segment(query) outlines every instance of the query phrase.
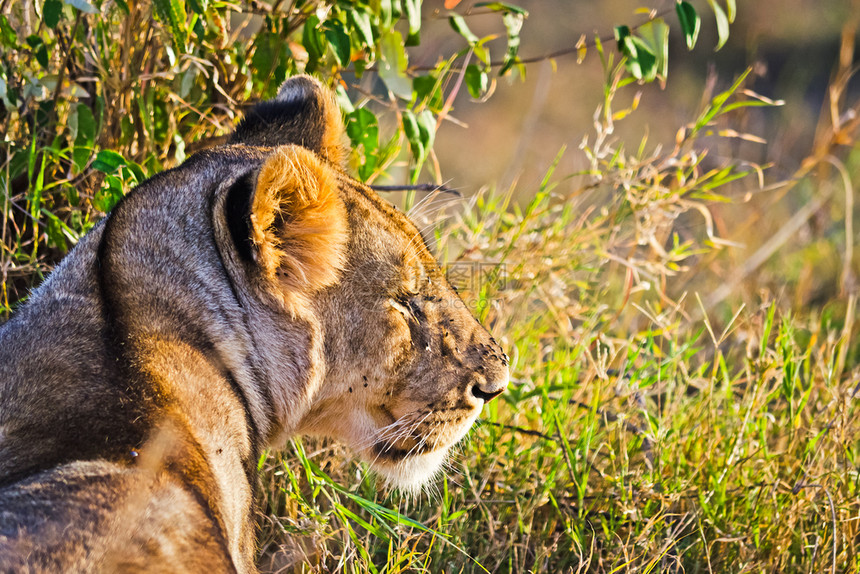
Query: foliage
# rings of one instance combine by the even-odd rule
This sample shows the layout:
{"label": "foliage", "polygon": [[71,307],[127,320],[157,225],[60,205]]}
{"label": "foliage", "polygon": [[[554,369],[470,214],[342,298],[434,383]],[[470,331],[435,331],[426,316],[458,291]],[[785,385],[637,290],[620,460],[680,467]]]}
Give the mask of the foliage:
{"label": "foliage", "polygon": [[[416,204],[414,191],[403,201],[449,268],[475,269],[461,290],[466,301],[501,340],[513,359],[514,383],[502,399],[493,402],[447,474],[417,501],[378,492],[375,478],[334,444],[293,440],[285,453],[261,458],[260,566],[265,570],[426,571],[728,572],[857,570],[857,388],[860,366],[852,269],[852,217],[847,186],[843,226],[830,226],[822,251],[837,237],[845,249],[839,293],[811,312],[793,313],[774,297],[753,295],[770,273],[800,292],[808,252],[793,253],[774,275],[765,261],[746,264],[703,301],[688,286],[725,262],[727,244],[716,231],[714,210],[734,198],[734,185],[763,188],[767,167],[710,152],[720,141],[763,141],[730,127],[738,114],[775,103],[750,91],[745,73],[719,94],[704,93],[701,111],[678,129],[674,145],[629,147],[616,136],[615,126],[637,112],[642,82],[667,82],[669,36],[675,24],[687,49],[696,47],[703,22],[692,2],[678,1],[665,15],[648,9],[644,23],[618,26],[608,38],[595,35],[557,53],[594,57],[603,69],[603,99],[596,104],[595,129],[575,152],[562,150],[535,190],[485,191],[466,203],[434,190]],[[425,22],[420,0],[249,2],[240,5],[219,0],[39,0],[29,3],[0,2],[0,93],[2,238],[0,311],[5,314],[132,186],[207,146],[220,144],[247,102],[272,97],[283,79],[300,72],[316,74],[335,88],[353,146],[352,169],[362,181],[443,179],[432,147],[462,88],[476,101],[490,97],[499,76],[523,75],[536,59],[520,54],[520,37],[528,13],[506,2],[447,3],[446,17],[460,47],[424,70],[409,63]],[[829,189],[860,166],[857,153],[839,154],[855,142],[860,109],[843,105],[851,65],[841,67],[831,87],[833,117],[797,173],[769,189]],[[735,1],[708,0],[717,30],[716,49],[723,47],[736,13]],[[499,33],[479,38],[468,25],[479,12],[498,18]],[[587,169],[577,174],[557,174],[563,154],[579,153]],[[753,286],[742,285],[753,270],[762,274]],[[809,203],[822,207],[834,193]],[[696,219],[692,233],[681,224]]]}
{"label": "foliage", "polygon": [[[183,160],[186,154],[215,143],[234,123],[241,104],[272,97],[283,79],[300,72],[317,74],[336,86],[355,152],[353,163],[356,174],[369,183],[385,175],[402,151],[409,151],[409,179],[414,183],[426,165],[437,179],[441,178],[432,150],[436,130],[450,111],[453,100],[463,83],[474,99],[489,97],[495,75],[525,74],[519,54],[519,35],[528,14],[516,5],[500,2],[479,2],[462,13],[449,12],[452,29],[466,41],[464,46],[425,71],[410,67],[407,47],[419,44],[422,22],[420,0],[361,2],[295,0],[286,7],[255,2],[243,7],[220,0],[161,0],[128,2],[124,0],[39,0],[34,3],[5,3],[0,19],[0,127],[5,135],[0,154],[5,206],[2,262],[4,291],[0,304],[5,313],[129,189],[146,177]],[[664,54],[669,30],[661,18],[652,17],[641,29],[642,40],[627,29],[623,50],[633,75],[648,81],[665,74],[665,58],[660,57],[661,70],[648,65],[651,52]],[[497,13],[505,30],[503,60],[494,62],[489,51],[498,49],[494,34],[480,39],[469,30],[466,19],[473,12]],[[688,38],[700,19],[690,3],[678,3],[679,22]]]}

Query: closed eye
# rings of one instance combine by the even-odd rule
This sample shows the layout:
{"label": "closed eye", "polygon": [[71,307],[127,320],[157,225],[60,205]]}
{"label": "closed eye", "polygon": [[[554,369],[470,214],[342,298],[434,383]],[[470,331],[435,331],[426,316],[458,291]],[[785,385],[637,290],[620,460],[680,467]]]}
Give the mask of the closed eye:
{"label": "closed eye", "polygon": [[390,298],[389,302],[391,306],[402,314],[407,318],[411,318],[411,311],[408,305],[408,302],[399,297],[397,298]]}
{"label": "closed eye", "polygon": [[401,294],[390,299],[391,305],[408,319],[418,323],[423,316],[423,312],[414,299],[415,294]]}

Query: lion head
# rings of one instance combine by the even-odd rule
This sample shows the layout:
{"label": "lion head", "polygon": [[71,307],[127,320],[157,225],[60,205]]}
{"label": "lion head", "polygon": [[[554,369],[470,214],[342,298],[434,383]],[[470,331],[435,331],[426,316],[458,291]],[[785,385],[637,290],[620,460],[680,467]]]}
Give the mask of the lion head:
{"label": "lion head", "polygon": [[[393,484],[408,491],[420,488],[441,466],[449,449],[465,435],[486,403],[504,391],[508,381],[508,360],[502,349],[474,317],[451,286],[412,221],[367,186],[349,177],[343,169],[344,135],[340,114],[331,93],[317,81],[303,75],[286,82],[275,100],[256,106],[238,127],[231,143],[265,149],[265,161],[227,194],[227,226],[243,256],[246,278],[282,324],[301,325],[268,344],[270,369],[288,374],[273,377],[274,409],[279,420],[276,442],[292,432],[333,437],[349,446]],[[300,392],[290,381],[303,372]],[[308,352],[295,352],[298,339]]]}

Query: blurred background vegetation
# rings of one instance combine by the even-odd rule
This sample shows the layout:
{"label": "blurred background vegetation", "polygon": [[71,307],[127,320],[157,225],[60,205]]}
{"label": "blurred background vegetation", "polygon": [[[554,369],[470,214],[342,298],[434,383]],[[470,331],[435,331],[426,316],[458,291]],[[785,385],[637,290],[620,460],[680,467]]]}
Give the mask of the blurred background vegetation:
{"label": "blurred background vegetation", "polygon": [[282,80],[296,73],[313,73],[335,88],[354,148],[350,170],[371,185],[433,184],[428,191],[384,192],[411,212],[444,264],[470,274],[456,278],[465,299],[513,357],[511,390],[491,405],[446,472],[417,500],[389,491],[335,443],[295,439],[283,454],[260,459],[260,568],[265,571],[430,572],[856,572],[860,567],[857,391],[860,386],[860,343],[856,318],[858,255],[854,182],[860,177],[857,146],[860,105],[854,71],[860,2],[653,0],[644,7],[628,0],[484,2],[445,0],[252,0],[0,0],[0,249],[0,314],[5,317],[97,221],[134,185],[203,148],[221,144],[247,105],[273,96]]}

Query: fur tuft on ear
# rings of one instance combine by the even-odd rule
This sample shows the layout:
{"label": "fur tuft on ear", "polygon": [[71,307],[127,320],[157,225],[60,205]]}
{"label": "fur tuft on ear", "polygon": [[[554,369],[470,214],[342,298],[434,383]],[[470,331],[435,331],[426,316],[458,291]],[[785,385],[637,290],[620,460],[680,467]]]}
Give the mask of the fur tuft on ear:
{"label": "fur tuft on ear", "polygon": [[285,81],[274,99],[257,104],[246,115],[230,138],[231,143],[268,147],[291,144],[300,145],[316,153],[336,166],[344,167],[347,156],[346,136],[339,108],[330,89],[311,76],[299,75]]}
{"label": "fur tuft on ear", "polygon": [[313,153],[299,146],[289,145],[277,148],[263,165],[258,175],[250,215],[252,241],[256,249],[258,263],[264,276],[288,301],[311,293],[336,282],[344,265],[348,233],[346,210],[337,191],[337,174]]}

